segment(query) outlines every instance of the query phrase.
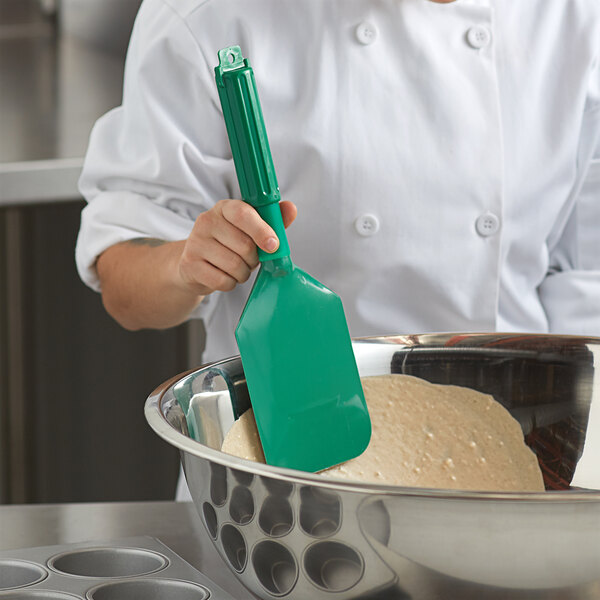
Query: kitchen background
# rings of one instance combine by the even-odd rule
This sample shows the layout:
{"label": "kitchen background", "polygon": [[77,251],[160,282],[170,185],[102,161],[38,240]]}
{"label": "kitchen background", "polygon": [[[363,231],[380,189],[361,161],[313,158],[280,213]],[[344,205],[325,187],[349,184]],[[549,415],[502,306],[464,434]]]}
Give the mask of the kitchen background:
{"label": "kitchen background", "polygon": [[104,312],[99,295],[86,288],[79,279],[74,265],[74,248],[83,201],[76,186],[91,127],[99,116],[120,103],[126,45],[140,0],[0,0],[0,503],[37,503],[173,499],[178,470],[178,454],[149,430],[143,415],[144,401],[153,388],[174,375],[201,363],[203,329],[199,321],[168,331],[126,332]]}

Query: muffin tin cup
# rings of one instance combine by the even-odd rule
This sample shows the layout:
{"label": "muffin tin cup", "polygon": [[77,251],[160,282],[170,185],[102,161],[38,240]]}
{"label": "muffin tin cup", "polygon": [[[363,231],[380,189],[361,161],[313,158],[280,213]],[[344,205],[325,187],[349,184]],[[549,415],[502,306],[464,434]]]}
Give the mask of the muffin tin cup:
{"label": "muffin tin cup", "polygon": [[60,574],[88,578],[108,578],[131,577],[152,574],[165,568],[168,564],[168,560],[162,555],[148,550],[136,548],[113,548],[97,547],[65,552],[54,556],[48,561],[48,567],[53,571]]}
{"label": "muffin tin cup", "polygon": [[18,589],[36,584],[44,580],[48,575],[48,571],[40,565],[27,561],[8,558],[6,559],[0,559],[0,592],[8,590]]}
{"label": "muffin tin cup", "polygon": [[162,600],[174,598],[181,600],[208,600],[210,593],[205,587],[186,581],[166,579],[147,579],[136,581],[121,581],[102,584],[88,591],[86,595],[86,600],[124,600],[128,598],[144,598],[144,600]]}
{"label": "muffin tin cup", "polygon": [[103,542],[50,546],[0,552],[0,600],[102,600],[165,600],[234,600],[231,596],[206,576],[194,568],[154,537],[137,537]]}

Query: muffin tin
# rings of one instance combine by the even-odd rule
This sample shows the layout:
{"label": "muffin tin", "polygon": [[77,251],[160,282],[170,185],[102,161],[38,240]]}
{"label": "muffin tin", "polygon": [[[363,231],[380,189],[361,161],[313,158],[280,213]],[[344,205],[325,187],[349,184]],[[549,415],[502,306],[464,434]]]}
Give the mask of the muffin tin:
{"label": "muffin tin", "polygon": [[0,599],[26,600],[151,600],[235,600],[231,596],[205,575],[194,568],[157,539],[150,537],[135,537],[115,540],[29,548],[0,552]]}

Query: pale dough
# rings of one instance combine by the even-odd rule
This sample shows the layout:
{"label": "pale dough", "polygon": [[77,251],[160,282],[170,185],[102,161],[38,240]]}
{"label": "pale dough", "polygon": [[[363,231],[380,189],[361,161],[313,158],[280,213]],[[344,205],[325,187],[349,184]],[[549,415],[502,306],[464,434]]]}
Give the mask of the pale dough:
{"label": "pale dough", "polygon": [[[487,491],[544,491],[542,476],[535,454],[525,445],[521,428],[507,410],[490,396],[468,388],[434,384],[415,377],[403,375],[385,375],[363,378],[362,383],[372,423],[372,438],[367,450],[359,457],[321,472],[322,476],[404,486]],[[251,408],[236,421],[223,442],[222,451],[253,461],[265,462]]]}

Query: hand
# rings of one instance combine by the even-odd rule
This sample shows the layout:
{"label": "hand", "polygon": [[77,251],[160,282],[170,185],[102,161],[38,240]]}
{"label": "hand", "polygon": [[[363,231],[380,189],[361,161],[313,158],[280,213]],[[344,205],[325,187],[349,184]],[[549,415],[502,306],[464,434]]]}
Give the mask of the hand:
{"label": "hand", "polygon": [[[191,233],[185,243],[179,262],[179,275],[184,285],[189,290],[200,296],[206,295],[214,291],[230,291],[239,283],[246,282],[259,263],[256,246],[267,252],[273,252],[280,246],[274,230],[261,218],[253,207],[240,200],[222,200],[209,210],[203,213],[197,218]],[[297,214],[296,206],[291,202],[283,200],[280,204],[284,224],[286,228],[293,222]]]}

